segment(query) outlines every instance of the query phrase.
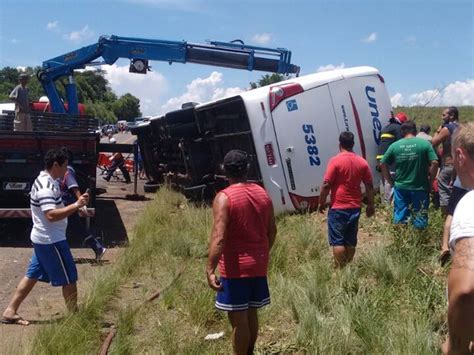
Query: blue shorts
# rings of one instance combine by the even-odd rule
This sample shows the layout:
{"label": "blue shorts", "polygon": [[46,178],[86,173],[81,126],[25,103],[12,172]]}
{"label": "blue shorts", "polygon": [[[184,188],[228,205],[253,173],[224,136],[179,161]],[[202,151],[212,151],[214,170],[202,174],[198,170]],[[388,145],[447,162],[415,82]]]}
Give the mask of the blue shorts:
{"label": "blue shorts", "polygon": [[410,218],[414,227],[420,229],[426,228],[428,224],[429,193],[427,191],[417,190],[409,190],[401,189],[394,187],[394,211],[393,222],[396,224],[407,224]]}
{"label": "blue shorts", "polygon": [[77,271],[70,249],[66,240],[65,240],[51,244],[39,244],[33,243],[34,249],[34,253],[31,259],[28,269],[26,273],[26,277],[44,282],[50,282],[54,286],[62,286],[76,283],[78,278]]}
{"label": "blue shorts", "polygon": [[220,281],[223,287],[217,294],[215,305],[217,309],[225,311],[239,311],[246,310],[250,308],[259,308],[271,303],[270,302],[270,296],[266,277],[234,278],[227,278],[221,277]]}
{"label": "blue shorts", "polygon": [[328,238],[330,246],[347,246],[356,247],[357,245],[358,222],[360,217],[361,208],[343,209],[333,209],[331,208],[328,213]]}

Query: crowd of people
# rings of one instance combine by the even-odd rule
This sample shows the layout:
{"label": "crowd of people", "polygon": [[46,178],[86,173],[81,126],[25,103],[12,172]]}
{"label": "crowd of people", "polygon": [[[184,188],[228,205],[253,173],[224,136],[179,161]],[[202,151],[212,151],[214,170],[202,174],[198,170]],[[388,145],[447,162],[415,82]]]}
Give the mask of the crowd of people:
{"label": "crowd of people", "polygon": [[[448,277],[448,338],[441,348],[445,354],[467,354],[474,349],[474,220],[471,215],[474,203],[474,123],[458,124],[458,109],[451,107],[443,110],[442,123],[431,138],[429,126],[421,126],[418,133],[415,122],[402,113],[397,114],[381,132],[381,149],[378,153],[382,178],[381,195],[385,203],[393,204],[393,223],[399,225],[411,224],[415,229],[425,229],[428,224],[428,209],[431,191],[438,186],[439,201],[445,221],[441,254],[443,260],[451,256],[452,262]],[[276,238],[277,230],[271,199],[263,187],[246,180],[249,167],[247,152],[233,150],[224,155],[223,167],[230,186],[216,194],[213,204],[213,225],[210,237],[206,274],[209,287],[217,292],[215,308],[227,312],[232,329],[232,342],[235,354],[253,354],[258,332],[258,309],[271,303],[267,277],[270,252]],[[31,236],[34,252],[26,273],[17,288],[1,319],[2,323],[28,325],[28,321],[18,315],[18,309],[38,280],[62,287],[67,308],[72,311],[77,310],[77,271],[66,238],[67,219],[72,227],[89,199],[89,193],[79,191],[74,169],[69,164],[73,160],[69,151],[62,149],[52,149],[45,156],[45,170],[40,173],[33,185],[30,196],[33,225]],[[330,194],[328,217],[328,242],[332,249],[335,268],[341,268],[352,262],[356,251],[358,227],[362,204],[361,184],[365,187],[367,206],[365,212],[368,218],[375,214],[373,177],[367,161],[354,152],[354,134],[346,130],[339,135],[339,153],[330,159],[323,179],[319,200],[319,211],[324,214]],[[81,229],[80,233],[100,261],[106,250],[87,229]],[[114,169],[120,166],[120,159],[114,158]],[[128,172],[124,172],[125,179],[130,180]],[[218,267],[219,277],[215,274]]]}
{"label": "crowd of people", "polygon": [[[474,205],[474,156],[474,123],[459,125],[457,108],[451,107],[443,111],[441,124],[432,138],[430,134],[430,126],[422,125],[418,133],[415,122],[410,120],[405,113],[398,113],[381,132],[381,150],[378,155],[382,177],[381,195],[385,203],[393,204],[393,223],[397,225],[411,224],[415,229],[424,230],[428,224],[428,209],[431,191],[438,186],[440,205],[446,219],[442,245],[442,257],[452,254],[452,263],[448,277],[448,337],[441,347],[444,354],[468,354],[474,351],[474,220],[471,213]],[[249,165],[246,153],[241,151],[230,151],[224,158],[223,165],[230,186],[218,193],[213,202],[213,225],[210,240],[206,273],[209,287],[217,292],[215,308],[227,312],[232,329],[232,343],[235,354],[252,354],[258,335],[258,309],[270,303],[270,295],[267,280],[269,254],[277,234],[271,201],[264,189],[246,180]],[[352,261],[356,250],[362,197],[361,184],[365,186],[367,202],[366,214],[369,218],[375,214],[373,177],[366,160],[354,153],[354,134],[346,130],[339,135],[339,154],[330,159],[323,180],[319,200],[319,212],[325,212],[327,196],[331,195],[327,219],[329,244],[332,248],[335,267],[342,268]],[[220,278],[214,273],[218,267]]]}

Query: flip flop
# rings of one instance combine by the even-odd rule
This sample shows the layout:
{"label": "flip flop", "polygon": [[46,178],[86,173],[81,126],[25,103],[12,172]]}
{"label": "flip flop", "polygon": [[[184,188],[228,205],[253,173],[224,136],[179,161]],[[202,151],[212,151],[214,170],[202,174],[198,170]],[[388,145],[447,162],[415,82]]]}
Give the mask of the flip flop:
{"label": "flip flop", "polygon": [[2,318],[0,321],[0,323],[4,324],[13,325],[18,325],[27,326],[31,323],[21,317],[16,317],[14,318]]}

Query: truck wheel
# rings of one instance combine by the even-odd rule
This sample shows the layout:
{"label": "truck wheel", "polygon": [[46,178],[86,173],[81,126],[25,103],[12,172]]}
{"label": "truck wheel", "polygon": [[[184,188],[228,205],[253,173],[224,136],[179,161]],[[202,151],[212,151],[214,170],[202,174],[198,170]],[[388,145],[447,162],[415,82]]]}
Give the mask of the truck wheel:
{"label": "truck wheel", "polygon": [[45,74],[45,71],[43,70],[38,70],[36,74],[38,80],[41,82],[43,81],[43,78]]}
{"label": "truck wheel", "polygon": [[160,185],[154,182],[145,182],[144,187],[144,192],[147,193],[155,193],[158,189]]}

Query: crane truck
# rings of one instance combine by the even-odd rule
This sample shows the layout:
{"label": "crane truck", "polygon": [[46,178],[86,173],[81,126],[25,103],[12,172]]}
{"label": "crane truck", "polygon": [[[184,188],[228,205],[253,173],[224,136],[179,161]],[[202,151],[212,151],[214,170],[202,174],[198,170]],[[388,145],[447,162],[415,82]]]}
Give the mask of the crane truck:
{"label": "crane truck", "polygon": [[[194,63],[239,69],[264,71],[286,74],[299,74],[299,67],[291,63],[291,51],[283,48],[276,49],[245,45],[241,41],[227,42],[214,41],[204,44],[189,43],[185,41],[174,41],[113,36],[100,36],[98,42],[45,61],[37,76],[49,100],[49,112],[34,112],[32,116],[33,132],[16,132],[12,130],[13,112],[7,112],[0,117],[0,218],[30,217],[29,192],[33,181],[42,167],[42,157],[47,150],[53,147],[68,147],[72,152],[81,190],[88,188],[95,191],[97,159],[100,147],[96,119],[81,115],[74,78],[74,71],[90,66],[116,63],[119,58],[130,59],[130,73],[145,74],[150,70],[149,60],[162,61],[170,63]],[[57,80],[68,76],[68,82],[65,86],[66,96],[63,100],[57,88]],[[89,215],[94,215],[95,211],[93,203],[89,210]]]}

